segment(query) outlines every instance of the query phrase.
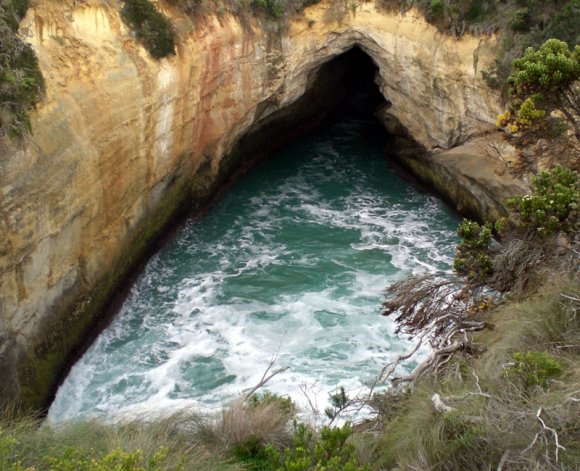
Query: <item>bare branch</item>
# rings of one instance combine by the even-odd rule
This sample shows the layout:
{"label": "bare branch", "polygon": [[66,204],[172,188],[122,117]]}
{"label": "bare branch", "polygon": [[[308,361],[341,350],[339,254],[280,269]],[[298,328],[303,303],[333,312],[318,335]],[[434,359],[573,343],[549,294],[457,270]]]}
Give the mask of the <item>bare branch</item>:
{"label": "bare branch", "polygon": [[285,337],[286,333],[284,333],[276,351],[273,355],[262,377],[259,382],[246,393],[243,399],[243,402],[246,402],[258,389],[262,387],[275,376],[289,369],[289,365],[275,370],[268,374],[278,359],[280,350]]}
{"label": "bare branch", "polygon": [[[547,447],[548,443],[548,439],[545,433],[546,431],[551,432],[554,441],[555,447],[554,453],[555,455],[555,461],[558,462],[559,458],[559,449],[566,451],[566,448],[559,444],[559,438],[557,432],[552,428],[547,426],[541,415],[544,410],[541,406],[536,413],[536,419],[540,422],[541,430],[535,434],[534,438],[530,444],[520,454],[524,454],[533,448],[533,447],[540,437],[546,446]],[[548,451],[548,447],[546,450],[546,457],[549,458]]]}
{"label": "bare branch", "polygon": [[389,363],[383,367],[377,376],[376,379],[370,389],[368,394],[369,398],[370,398],[376,386],[379,382],[383,382],[387,381],[400,363],[405,360],[413,356],[419,349],[422,345],[426,334],[425,332],[419,339],[411,350],[405,353],[398,355],[395,360]]}

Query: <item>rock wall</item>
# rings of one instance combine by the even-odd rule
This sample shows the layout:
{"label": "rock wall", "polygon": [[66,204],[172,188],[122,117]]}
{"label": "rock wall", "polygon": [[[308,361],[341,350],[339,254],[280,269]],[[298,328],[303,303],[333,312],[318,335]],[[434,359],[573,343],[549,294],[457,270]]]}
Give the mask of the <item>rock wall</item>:
{"label": "rock wall", "polygon": [[298,101],[321,65],[357,44],[379,66],[378,86],[391,105],[388,111],[427,149],[454,147],[493,123],[501,110],[496,96],[484,85],[479,71],[493,58],[494,38],[463,37],[460,41],[443,35],[412,11],[402,14],[380,10],[373,2],[362,2],[354,11],[341,9],[342,2],[325,0],[283,25],[245,18],[244,22],[231,15],[199,14],[191,18],[167,6],[161,6],[174,23],[178,36],[177,55],[158,61],[152,60],[120,20],[117,2],[93,0],[34,0],[20,28],[37,52],[47,87],[46,96],[32,116],[33,136],[21,147],[5,142],[0,160],[0,366],[4,376],[0,397],[17,398],[27,407],[43,407],[68,357],[95,325],[104,307],[156,237],[177,214],[207,197],[215,188],[234,145],[249,130],[257,130],[277,112]]}

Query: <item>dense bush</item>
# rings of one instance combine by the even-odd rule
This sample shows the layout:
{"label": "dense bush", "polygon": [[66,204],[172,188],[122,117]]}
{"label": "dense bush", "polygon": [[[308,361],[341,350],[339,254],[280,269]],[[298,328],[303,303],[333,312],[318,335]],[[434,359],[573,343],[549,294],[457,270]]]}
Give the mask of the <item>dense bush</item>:
{"label": "dense bush", "polygon": [[141,41],[152,57],[158,59],[175,53],[175,46],[174,35],[169,20],[157,10],[155,6],[148,0],[125,0],[124,5],[121,11],[121,16],[124,21],[135,33],[139,41]]}
{"label": "dense bush", "polygon": [[578,179],[578,172],[566,169],[558,165],[549,171],[542,172],[533,178],[533,194],[511,198],[507,202],[508,206],[519,216],[523,224],[534,229],[540,234],[547,235],[558,231],[575,232],[580,228],[578,222],[580,199],[580,189]]}
{"label": "dense bush", "polygon": [[550,39],[537,49],[529,47],[522,56],[514,60],[512,64],[512,72],[507,79],[509,86],[511,111],[506,112],[498,117],[498,126],[505,127],[512,133],[531,128],[552,110],[557,108],[563,112],[571,126],[576,129],[576,133],[580,136],[580,131],[577,127],[575,115],[580,112],[580,104],[574,84],[580,77],[580,46],[576,46],[572,52],[565,42],[555,39]]}
{"label": "dense bush", "polygon": [[318,438],[314,435],[313,431],[303,424],[296,424],[293,446],[280,451],[271,446],[267,448],[270,464],[269,470],[275,471],[368,471],[368,467],[358,465],[355,452],[355,447],[347,441],[352,434],[352,429],[349,424],[337,428],[323,427]]}
{"label": "dense bush", "polygon": [[427,10],[429,15],[434,18],[442,18],[445,12],[445,4],[443,0],[431,0],[428,6]]}
{"label": "dense bush", "polygon": [[[579,217],[580,197],[580,189],[577,172],[558,166],[548,171],[544,171],[533,177],[533,194],[519,196],[508,199],[506,203],[513,213],[512,224],[506,229],[504,220],[497,221],[493,227],[489,222],[483,226],[473,221],[465,220],[459,225],[457,233],[461,240],[457,247],[454,268],[457,273],[464,276],[470,281],[491,281],[494,288],[499,291],[509,291],[517,284],[525,287],[531,279],[541,263],[546,264],[546,258],[552,257],[556,246],[552,236],[559,233],[576,233],[580,227]],[[502,234],[502,240],[492,248],[492,229]],[[487,280],[492,274],[494,280]]]}
{"label": "dense bush", "polygon": [[465,220],[458,226],[457,233],[461,240],[457,247],[457,252],[454,261],[454,270],[458,273],[466,276],[471,280],[479,280],[487,277],[492,273],[493,269],[492,262],[489,253],[489,249],[492,239],[492,227],[490,223],[481,226],[476,222],[468,220]]}
{"label": "dense bush", "polygon": [[503,5],[491,16],[496,18],[496,30],[502,32],[500,48],[497,58],[488,69],[481,71],[488,84],[495,88],[502,85],[507,90],[507,78],[512,71],[512,61],[523,54],[527,47],[537,48],[549,39],[554,38],[566,42],[573,48],[580,43],[580,34],[578,19],[580,12],[580,0],[548,0],[541,2],[507,0],[497,5]]}
{"label": "dense bush", "polygon": [[531,23],[531,19],[528,7],[515,11],[510,21],[509,25],[512,30],[519,32],[525,32],[529,31]]}
{"label": "dense bush", "polygon": [[560,375],[563,371],[563,366],[557,360],[547,353],[542,351],[533,352],[517,352],[513,354],[514,364],[507,371],[508,375],[515,376],[519,378],[523,383],[526,389],[529,389],[538,386],[542,388],[546,388],[550,380]]}
{"label": "dense bush", "polygon": [[537,49],[531,47],[527,49],[522,57],[516,59],[512,62],[513,72],[508,78],[508,82],[511,86],[514,94],[519,96],[523,95],[528,96],[535,93],[545,94],[558,91],[580,77],[580,45],[571,51],[565,42],[557,39],[549,39]]}
{"label": "dense bush", "polygon": [[286,10],[286,3],[282,0],[252,0],[252,5],[257,8],[262,9],[270,16],[274,18],[281,18],[284,14]]}
{"label": "dense bush", "polygon": [[18,28],[19,20],[26,12],[27,2],[21,1],[0,0],[0,137],[6,135],[12,138],[22,137],[30,128],[29,112],[39,100],[44,89],[44,83],[35,54],[31,47],[18,36]]}

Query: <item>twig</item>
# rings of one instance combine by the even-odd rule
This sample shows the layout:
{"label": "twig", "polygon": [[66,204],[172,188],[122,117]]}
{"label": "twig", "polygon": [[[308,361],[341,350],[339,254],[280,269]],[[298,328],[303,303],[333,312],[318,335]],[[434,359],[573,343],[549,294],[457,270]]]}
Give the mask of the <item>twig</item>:
{"label": "twig", "polygon": [[281,347],[286,334],[285,332],[281,340],[277,350],[273,355],[262,377],[259,382],[253,387],[248,391],[244,397],[243,402],[246,402],[257,390],[263,386],[276,375],[285,371],[289,369],[289,365],[275,370],[268,374],[271,369],[274,365],[278,358]]}
{"label": "twig", "polygon": [[419,378],[431,370],[435,366],[438,359],[443,355],[452,353],[462,348],[464,345],[464,341],[458,341],[448,346],[432,352],[428,358],[414,369],[412,373],[404,377],[396,378],[392,380],[393,385],[397,385],[401,383],[414,383]]}
{"label": "twig", "polygon": [[387,381],[400,363],[405,360],[413,356],[419,349],[422,346],[426,333],[423,333],[419,338],[414,347],[409,351],[405,353],[398,355],[395,360],[389,363],[382,368],[373,384],[370,389],[368,396],[370,398],[376,386],[379,382],[383,382]]}
{"label": "twig", "polygon": [[498,464],[496,471],[502,471],[503,469],[503,467],[506,463],[511,452],[510,448],[509,450],[508,448],[502,455],[502,456]]}
{"label": "twig", "polygon": [[550,431],[553,434],[556,447],[555,452],[555,458],[556,462],[558,462],[558,458],[559,448],[566,452],[566,448],[562,446],[559,444],[559,440],[557,432],[552,428],[548,427],[542,418],[541,419],[542,408],[540,407],[537,412],[536,416],[538,420],[542,425],[543,429]]}
{"label": "twig", "polygon": [[474,395],[476,394],[481,396],[486,397],[491,399],[493,397],[485,392],[484,394],[479,384],[479,378],[473,369],[471,371],[476,380],[476,386],[478,390],[478,393],[473,393]]}
{"label": "twig", "polygon": [[[535,434],[534,438],[530,445],[523,450],[521,454],[523,454],[532,449],[539,437],[543,438],[545,444],[548,444],[547,438],[545,435],[545,431],[551,432],[553,436],[555,444],[555,461],[558,462],[559,456],[559,449],[566,451],[566,448],[559,444],[559,438],[557,432],[552,428],[547,426],[541,416],[543,409],[541,406],[536,413],[536,419],[540,422],[541,426],[541,430]],[[546,450],[546,457],[548,457],[548,450]]]}

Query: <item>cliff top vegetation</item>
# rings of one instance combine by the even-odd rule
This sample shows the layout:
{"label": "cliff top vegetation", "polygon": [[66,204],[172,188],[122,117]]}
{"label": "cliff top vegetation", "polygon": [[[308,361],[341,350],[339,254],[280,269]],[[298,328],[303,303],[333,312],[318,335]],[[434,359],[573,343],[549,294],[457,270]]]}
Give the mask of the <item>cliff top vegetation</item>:
{"label": "cliff top vegetation", "polygon": [[40,98],[44,88],[44,84],[35,53],[30,46],[18,34],[18,28],[19,22],[26,12],[28,5],[27,0],[0,0],[0,139],[6,135],[13,139],[21,137],[30,130],[28,111]]}

